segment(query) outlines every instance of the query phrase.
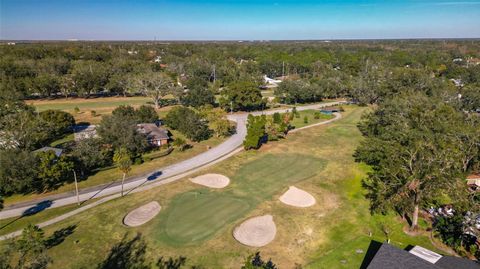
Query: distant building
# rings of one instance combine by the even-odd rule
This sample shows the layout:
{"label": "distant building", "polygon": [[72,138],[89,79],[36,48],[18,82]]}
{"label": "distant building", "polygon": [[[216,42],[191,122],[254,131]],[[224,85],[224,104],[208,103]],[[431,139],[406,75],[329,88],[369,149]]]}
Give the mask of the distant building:
{"label": "distant building", "polygon": [[96,129],[96,125],[76,125],[74,128],[74,137],[75,141],[79,141],[85,139],[94,138],[98,137]]}
{"label": "distant building", "polygon": [[130,55],[134,55],[138,54],[138,51],[132,50],[130,50],[126,52]]}
{"label": "distant building", "polygon": [[263,77],[265,85],[266,83],[266,88],[268,88],[277,87],[280,82],[281,84],[282,80],[280,79],[274,79],[270,78],[265,75]]}
{"label": "distant building", "polygon": [[36,153],[45,152],[53,151],[56,156],[59,157],[62,155],[63,151],[64,150],[60,148],[48,147],[43,147],[39,149],[38,149],[32,152]]}
{"label": "distant building", "polygon": [[155,63],[160,63],[162,61],[162,57],[160,56],[156,56],[154,60]]}
{"label": "distant building", "polygon": [[463,87],[464,85],[461,79],[451,79],[449,80],[453,82],[455,86],[459,87]]}
{"label": "distant building", "polygon": [[475,191],[479,189],[480,189],[480,173],[476,174],[472,174],[466,177],[467,184],[471,190]]}
{"label": "distant building", "polygon": [[456,58],[451,61],[455,63],[463,62],[463,59],[461,58]]}
{"label": "distant building", "polygon": [[478,58],[469,57],[471,58],[467,59],[467,66],[475,66],[480,64],[480,59]]}
{"label": "distant building", "polygon": [[142,124],[137,124],[137,130],[138,132],[146,135],[147,137],[148,142],[150,146],[158,147],[163,145],[167,145],[170,138],[168,134],[168,130],[162,127],[160,127],[153,123],[144,123]]}
{"label": "distant building", "polygon": [[381,243],[374,241],[372,241],[362,264],[361,268],[374,269],[388,269],[386,268],[402,269],[479,269],[480,265],[474,261],[462,258],[450,256],[444,256],[419,246],[415,246],[408,251],[398,248],[387,243]]}

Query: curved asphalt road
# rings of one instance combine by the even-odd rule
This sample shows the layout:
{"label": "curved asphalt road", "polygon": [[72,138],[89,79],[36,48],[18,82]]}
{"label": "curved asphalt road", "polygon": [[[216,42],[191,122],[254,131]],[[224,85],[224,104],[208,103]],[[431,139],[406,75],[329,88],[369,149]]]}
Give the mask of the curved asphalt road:
{"label": "curved asphalt road", "polygon": [[[222,160],[236,152],[242,144],[246,133],[246,121],[248,113],[228,115],[228,119],[237,122],[236,133],[230,137],[223,143],[203,153],[191,158],[163,168],[144,176],[132,178],[127,180],[124,185],[125,193],[141,191],[160,185],[180,179],[187,174],[194,172],[199,169]],[[16,204],[5,207],[3,211],[0,211],[0,219],[27,215],[45,209],[54,208],[77,203],[77,199],[74,192],[67,192],[59,194],[45,197],[41,199],[34,200]],[[121,191],[121,182],[97,186],[80,190],[80,201],[86,201],[94,198],[98,198],[116,194],[118,195]],[[331,102],[297,107],[298,111],[313,109],[340,104],[343,102]],[[285,112],[289,109],[280,109],[261,112],[253,112],[252,115],[271,114],[278,112]],[[341,118],[338,114],[334,120]]]}

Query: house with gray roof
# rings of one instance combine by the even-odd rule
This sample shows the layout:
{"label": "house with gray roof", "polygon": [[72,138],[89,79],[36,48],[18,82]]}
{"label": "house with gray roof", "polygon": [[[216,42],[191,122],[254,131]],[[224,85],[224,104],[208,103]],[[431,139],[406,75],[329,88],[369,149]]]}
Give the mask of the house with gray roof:
{"label": "house with gray roof", "polygon": [[168,142],[170,138],[168,134],[168,130],[155,124],[151,123],[144,123],[142,124],[137,124],[137,130],[138,132],[146,135],[149,145],[152,146],[157,147],[168,144]]}
{"label": "house with gray roof", "polygon": [[475,261],[457,257],[449,256],[444,256],[422,247],[418,246],[411,247],[407,250],[401,249],[387,243],[381,243],[374,241],[372,241],[362,264],[361,268],[374,269],[455,269],[480,269],[480,265]]}

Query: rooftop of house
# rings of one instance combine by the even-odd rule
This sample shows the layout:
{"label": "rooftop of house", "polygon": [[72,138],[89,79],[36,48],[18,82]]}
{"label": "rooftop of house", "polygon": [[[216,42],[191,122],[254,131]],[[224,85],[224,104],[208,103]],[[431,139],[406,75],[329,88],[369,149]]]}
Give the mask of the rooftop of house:
{"label": "rooftop of house", "polygon": [[410,249],[409,251],[398,248],[387,243],[381,243],[374,241],[372,241],[363,264],[362,268],[372,269],[395,268],[399,269],[403,268],[407,269],[455,269],[459,268],[470,269],[479,269],[480,266],[477,262],[462,258],[441,255],[422,247],[416,246]]}
{"label": "rooftop of house", "polygon": [[48,147],[42,147],[42,148],[35,150],[34,153],[43,152],[53,151],[57,157],[60,157],[62,155],[63,151],[64,150],[60,148]]}
{"label": "rooftop of house", "polygon": [[471,174],[467,176],[467,180],[470,179],[476,179],[480,180],[480,173],[473,173],[475,174]]}
{"label": "rooftop of house", "polygon": [[161,140],[165,139],[169,139],[168,130],[162,127],[158,127],[156,124],[152,123],[143,123],[137,125],[138,131],[147,135],[147,137],[153,138]]}

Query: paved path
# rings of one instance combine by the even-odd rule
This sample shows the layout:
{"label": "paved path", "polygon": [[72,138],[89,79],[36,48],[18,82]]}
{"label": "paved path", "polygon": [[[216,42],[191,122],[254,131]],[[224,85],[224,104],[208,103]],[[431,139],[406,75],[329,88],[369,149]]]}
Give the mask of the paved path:
{"label": "paved path", "polygon": [[[191,158],[163,168],[153,172],[148,175],[129,179],[124,186],[125,192],[129,192],[149,189],[153,187],[180,179],[187,174],[192,173],[230,155],[240,148],[246,135],[246,120],[249,113],[241,113],[228,115],[229,120],[237,122],[236,133],[230,137],[223,143],[203,153]],[[59,207],[77,203],[76,193],[70,192],[59,194],[45,197],[40,200],[35,200],[8,206],[2,211],[0,211],[0,219],[22,216],[28,212]],[[80,193],[80,201],[87,201],[93,198],[98,198],[107,196],[118,195],[121,191],[121,186],[119,181],[111,184],[98,186],[81,190]],[[313,109],[317,109],[322,107],[340,104],[343,102],[331,102],[297,107],[298,111]],[[278,112],[285,112],[290,109],[279,109],[260,112],[253,112],[252,115],[271,114]],[[334,120],[340,118],[339,113]],[[331,120],[319,124],[323,124],[333,121]],[[89,204],[84,207],[91,207]]]}

